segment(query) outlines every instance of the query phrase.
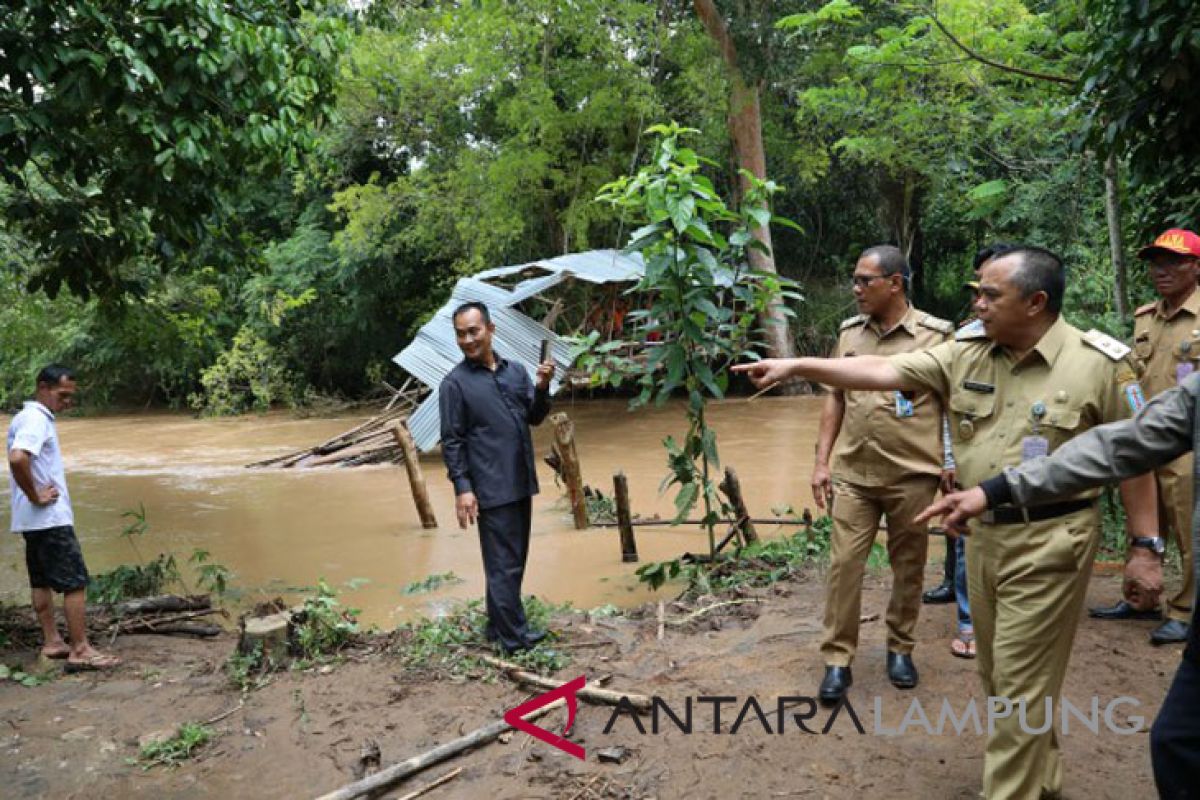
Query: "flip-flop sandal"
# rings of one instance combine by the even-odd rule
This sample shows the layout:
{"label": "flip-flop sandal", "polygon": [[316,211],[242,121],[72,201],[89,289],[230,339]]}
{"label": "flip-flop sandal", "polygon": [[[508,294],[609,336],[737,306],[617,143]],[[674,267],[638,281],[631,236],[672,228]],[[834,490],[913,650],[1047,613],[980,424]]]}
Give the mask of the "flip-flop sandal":
{"label": "flip-flop sandal", "polygon": [[950,648],[952,655],[959,658],[968,659],[972,659],[976,658],[976,647],[973,633],[965,633],[965,632],[952,639]]}
{"label": "flip-flop sandal", "polygon": [[98,654],[84,661],[72,661],[68,660],[64,668],[65,672],[69,674],[88,671],[101,671],[115,668],[123,663],[119,657],[108,654]]}
{"label": "flip-flop sandal", "polygon": [[69,656],[70,650],[56,651],[50,654],[41,649],[40,654],[41,657],[52,660],[58,660],[67,659]]}

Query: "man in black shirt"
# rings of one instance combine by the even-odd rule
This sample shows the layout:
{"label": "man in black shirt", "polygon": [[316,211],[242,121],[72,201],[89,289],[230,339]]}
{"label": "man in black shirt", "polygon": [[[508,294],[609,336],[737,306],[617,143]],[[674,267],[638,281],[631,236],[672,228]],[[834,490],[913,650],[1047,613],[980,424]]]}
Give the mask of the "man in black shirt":
{"label": "man in black shirt", "polygon": [[529,426],[540,424],[550,410],[549,385],[555,369],[552,360],[538,365],[536,387],[522,365],[497,356],[491,344],[495,328],[485,304],[469,301],[455,310],[452,318],[458,344],[465,357],[441,382],[439,394],[443,456],[456,494],[456,513],[461,529],[477,522],[485,570],[489,640],[498,641],[507,653],[530,648],[544,637],[544,632],[529,630],[521,599],[521,585],[527,559],[531,525],[531,497],[538,492],[535,459]]}

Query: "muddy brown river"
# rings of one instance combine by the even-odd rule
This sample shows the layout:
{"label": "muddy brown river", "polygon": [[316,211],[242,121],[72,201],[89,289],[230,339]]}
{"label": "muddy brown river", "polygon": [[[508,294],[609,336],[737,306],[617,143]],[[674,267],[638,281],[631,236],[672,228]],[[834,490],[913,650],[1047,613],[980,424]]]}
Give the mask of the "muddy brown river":
{"label": "muddy brown river", "polygon": [[[321,578],[340,590],[343,603],[363,610],[362,620],[384,626],[437,611],[453,601],[483,596],[483,573],[475,530],[459,530],[454,518],[453,494],[438,451],[421,459],[441,528],[422,530],[403,468],[390,465],[299,470],[247,470],[242,465],[315,444],[367,418],[297,419],[285,414],[208,421],[170,413],[59,419],[59,428],[79,534],[90,569],[95,573],[138,558],[121,531],[130,522],[121,513],[144,505],[150,530],[135,545],[145,559],[167,551],[182,563],[198,547],[231,570],[235,598],[243,604],[280,595],[291,599]],[[751,514],[767,518],[775,506],[811,507],[809,485],[820,398],[767,398],[730,400],[710,406],[723,461],[737,468]],[[533,541],[524,589],[551,601],[589,608],[604,604],[632,606],[653,596],[633,575],[638,564],[622,564],[617,534],[613,527],[574,531],[568,505],[548,466],[538,463],[542,492],[534,501]],[[613,472],[623,469],[629,478],[632,509],[645,517],[673,515],[672,496],[657,493],[666,469],[662,438],[684,431],[682,406],[630,412],[623,400],[556,402],[576,420],[578,449],[585,481],[611,495]],[[707,538],[700,528],[668,528],[638,528],[641,563],[706,550]],[[8,534],[0,539],[0,598],[28,602],[21,538]],[[429,575],[449,572],[462,580],[431,592],[405,595],[404,587]],[[539,457],[549,452],[551,433],[545,424],[534,431]],[[764,536],[791,533],[795,527],[759,527]],[[1,501],[7,530],[7,483]]]}

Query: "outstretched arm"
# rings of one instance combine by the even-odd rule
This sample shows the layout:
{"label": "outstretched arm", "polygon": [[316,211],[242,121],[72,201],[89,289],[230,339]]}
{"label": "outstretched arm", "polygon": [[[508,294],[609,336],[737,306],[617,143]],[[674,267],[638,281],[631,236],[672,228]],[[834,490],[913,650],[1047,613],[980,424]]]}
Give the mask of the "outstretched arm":
{"label": "outstretched arm", "polygon": [[915,390],[923,387],[908,382],[885,356],[862,355],[853,357],[833,358],[820,358],[766,359],[753,363],[737,365],[732,368],[734,372],[746,374],[755,385],[761,388],[795,378],[802,378],[840,389],[861,390]]}
{"label": "outstretched arm", "polygon": [[1189,378],[1187,383],[1166,391],[1152,399],[1136,417],[1096,427],[1066,442],[1051,455],[1005,469],[1003,473],[983,481],[980,486],[942,498],[920,514],[917,522],[945,514],[946,527],[959,528],[970,518],[991,507],[1008,503],[1023,506],[1042,504],[1096,486],[1123,481],[1122,492],[1131,520],[1141,528],[1149,524],[1146,508],[1155,495],[1146,493],[1143,474],[1157,466],[1171,461],[1191,449],[1196,395],[1200,393],[1200,378]]}

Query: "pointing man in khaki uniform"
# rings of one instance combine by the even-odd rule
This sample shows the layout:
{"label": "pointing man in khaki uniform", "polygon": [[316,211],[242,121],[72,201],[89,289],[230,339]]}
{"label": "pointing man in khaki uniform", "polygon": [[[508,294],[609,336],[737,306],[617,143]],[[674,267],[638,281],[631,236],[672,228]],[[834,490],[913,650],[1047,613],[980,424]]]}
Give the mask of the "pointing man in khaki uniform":
{"label": "pointing man in khaki uniform", "polygon": [[[1066,273],[1058,257],[1042,248],[1019,246],[982,266],[975,310],[984,327],[984,337],[946,342],[926,351],[888,357],[771,359],[736,367],[761,385],[797,376],[845,388],[863,390],[929,390],[943,399],[948,409],[958,474],[964,485],[974,485],[1004,468],[1046,454],[1088,428],[1127,417],[1145,403],[1126,346],[1098,332],[1082,333],[1060,318]],[[1059,796],[1063,772],[1053,730],[1031,734],[1047,725],[1045,699],[1058,700],[1099,537],[1099,512],[1094,489],[1064,501],[1029,509],[999,508],[974,523],[967,548],[969,590],[978,648],[978,664],[985,694],[1012,701],[1013,714],[997,718],[987,741],[982,790],[989,800],[1020,800]],[[1153,478],[1150,474],[1126,480],[1121,488],[1132,532],[1153,534],[1157,528]],[[1023,700],[1024,715],[1015,713]]]}
{"label": "pointing man in khaki uniform", "polygon": [[[1139,307],[1135,312],[1134,355],[1138,365],[1140,382],[1149,398],[1181,383],[1187,376],[1196,371],[1200,352],[1200,248],[1200,237],[1189,231],[1174,229],[1161,234],[1153,244],[1139,251],[1139,256],[1149,261],[1150,276],[1162,300]],[[1151,633],[1150,641],[1157,645],[1187,641],[1195,590],[1191,536],[1193,497],[1193,455],[1190,451],[1177,459],[1158,466],[1155,473],[1159,496],[1159,515],[1163,528],[1178,545],[1181,557],[1182,579],[1179,592],[1165,602],[1166,621]],[[1132,542],[1128,556],[1131,568],[1144,561],[1143,571],[1158,571],[1156,587],[1161,589],[1161,557],[1166,545],[1158,536]],[[1157,597],[1148,592],[1147,612],[1122,601],[1111,607],[1090,610],[1092,616],[1107,619],[1158,617]]]}
{"label": "pointing man in khaki uniform", "polygon": [[[833,529],[821,652],[826,666],[819,692],[821,701],[832,704],[841,699],[852,682],[851,667],[858,639],[864,569],[883,515],[887,515],[887,547],[894,579],[886,616],[888,677],[897,688],[914,688],[920,679],[912,658],[928,542],[926,526],[912,524],[912,518],[931,502],[938,488],[943,462],[941,401],[929,393],[845,391],[835,389],[827,396],[821,417],[812,487],[818,508],[832,500]],[[926,349],[949,339],[953,325],[914,308],[907,301],[908,264],[902,252],[894,246],[875,246],[863,252],[854,268],[852,290],[860,314],[843,322],[833,357],[894,354]]]}

